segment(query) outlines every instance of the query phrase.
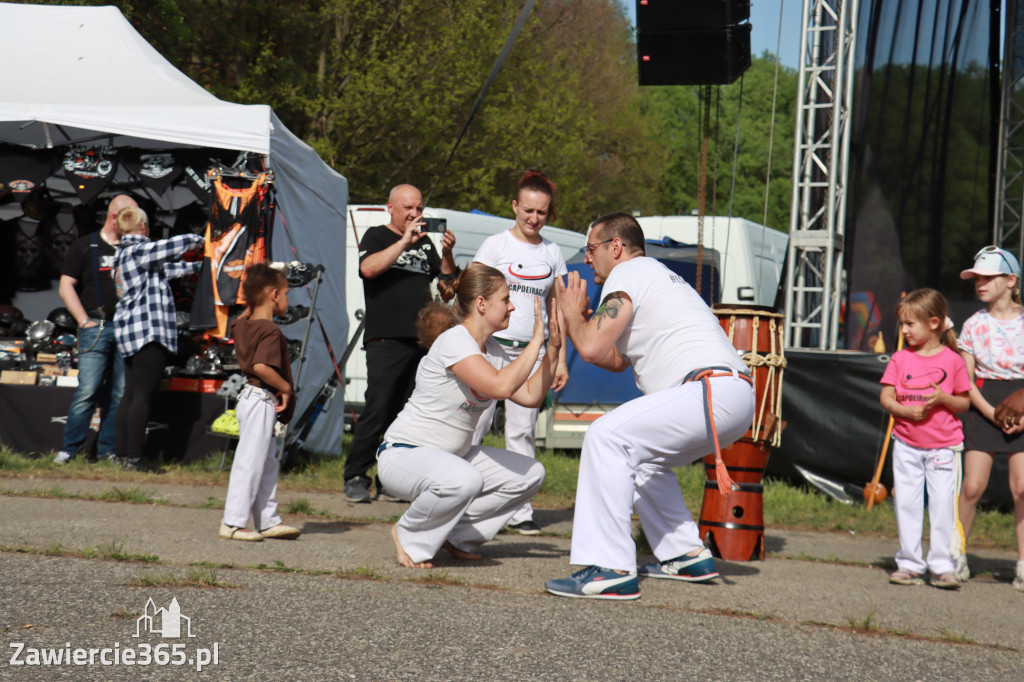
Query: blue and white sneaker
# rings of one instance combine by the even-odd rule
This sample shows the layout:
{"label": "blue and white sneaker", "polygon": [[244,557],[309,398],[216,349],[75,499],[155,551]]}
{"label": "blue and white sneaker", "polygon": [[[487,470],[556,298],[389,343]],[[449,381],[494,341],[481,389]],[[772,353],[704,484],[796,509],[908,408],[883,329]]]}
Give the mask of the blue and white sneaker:
{"label": "blue and white sneaker", "polygon": [[670,579],[692,582],[707,582],[719,577],[710,549],[704,548],[697,556],[684,555],[664,562],[653,562],[639,568],[638,574],[645,577]]}
{"label": "blue and white sneaker", "polygon": [[545,584],[547,591],[554,595],[573,598],[581,598],[619,600],[633,600],[641,597],[636,572],[620,574],[613,570],[591,565],[563,579],[548,580]]}

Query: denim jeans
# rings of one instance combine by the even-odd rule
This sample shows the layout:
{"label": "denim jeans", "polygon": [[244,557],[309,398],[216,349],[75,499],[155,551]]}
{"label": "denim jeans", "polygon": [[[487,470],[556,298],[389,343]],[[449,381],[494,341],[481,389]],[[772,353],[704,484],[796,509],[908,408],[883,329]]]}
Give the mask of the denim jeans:
{"label": "denim jeans", "polygon": [[69,409],[65,426],[63,451],[76,454],[81,447],[89,430],[92,416],[97,406],[101,408],[101,424],[98,441],[98,454],[103,455],[115,452],[115,416],[118,404],[124,392],[124,366],[123,359],[117,349],[113,321],[106,321],[100,325],[79,329],[78,338],[79,360],[78,386]]}

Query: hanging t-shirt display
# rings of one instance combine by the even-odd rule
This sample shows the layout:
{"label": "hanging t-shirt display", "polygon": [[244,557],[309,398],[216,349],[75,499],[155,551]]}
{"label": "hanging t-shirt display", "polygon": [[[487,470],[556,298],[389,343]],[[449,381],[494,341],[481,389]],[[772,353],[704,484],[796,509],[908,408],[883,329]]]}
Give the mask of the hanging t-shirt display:
{"label": "hanging t-shirt display", "polygon": [[49,276],[54,279],[59,279],[61,272],[61,266],[70,246],[80,236],[70,206],[63,206],[60,212],[43,222],[43,238],[45,255]]}
{"label": "hanging t-shirt display", "polygon": [[54,153],[50,150],[45,150],[30,152],[11,147],[3,144],[0,148],[0,181],[6,189],[13,193],[18,200],[42,185],[52,173],[54,165]]}
{"label": "hanging t-shirt display", "polygon": [[273,218],[269,198],[270,175],[262,172],[246,187],[235,189],[229,186],[217,171],[210,171],[214,192],[209,221],[206,226],[204,256],[191,315],[191,328],[206,329],[211,334],[223,338],[226,334],[230,306],[246,304],[241,288],[245,270],[249,265],[267,260],[266,247]]}
{"label": "hanging t-shirt display", "polygon": [[122,162],[127,169],[146,186],[161,194],[183,173],[183,166],[171,152],[163,151],[133,150],[122,155]]}
{"label": "hanging t-shirt display", "polygon": [[109,147],[100,148],[72,148],[66,152],[63,161],[64,176],[72,185],[81,202],[86,203],[90,201],[109,185],[116,173],[117,167],[117,150]]}
{"label": "hanging t-shirt display", "polygon": [[18,291],[38,291],[52,288],[43,247],[43,232],[40,222],[27,217],[23,216],[14,222],[15,227],[14,236],[16,259],[15,268],[16,284]]}

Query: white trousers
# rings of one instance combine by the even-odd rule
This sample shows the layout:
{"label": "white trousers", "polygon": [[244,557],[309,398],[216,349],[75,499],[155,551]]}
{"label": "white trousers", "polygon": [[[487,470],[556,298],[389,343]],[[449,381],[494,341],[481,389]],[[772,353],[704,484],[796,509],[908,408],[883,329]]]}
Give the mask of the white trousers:
{"label": "white trousers", "polygon": [[[506,450],[532,458],[536,458],[535,443],[535,431],[539,408],[530,408],[524,407],[510,400],[505,400],[505,444]],[[480,417],[474,435],[473,443],[479,445],[490,427],[496,410],[497,401],[493,401]],[[533,508],[528,500],[514,512],[508,523],[516,524],[533,520]],[[503,347],[511,360],[515,360],[522,353],[523,347]],[[545,356],[543,347],[538,359],[530,373],[531,377],[536,372]]]}
{"label": "white trousers", "polygon": [[[595,565],[610,569],[636,571],[636,547],[631,534],[631,512],[635,507],[646,537],[659,561],[670,560],[702,546],[698,529],[684,501],[673,467],[683,466],[713,452],[714,446],[705,416],[702,382],[690,382],[629,401],[592,423],[584,437],[576,499],[570,562],[576,565]],[[750,428],[754,410],[754,392],[749,382],[734,376],[710,378],[713,413],[720,446],[724,448],[736,441]]]}
{"label": "white trousers", "polygon": [[239,425],[239,438],[231,469],[223,519],[224,524],[241,528],[246,527],[251,513],[256,531],[268,529],[281,523],[276,496],[277,489],[278,463],[275,456],[277,445],[274,435],[276,397],[271,392],[252,386],[246,386],[241,390],[236,408]]}
{"label": "white trousers", "polygon": [[416,563],[432,559],[446,540],[460,550],[470,552],[494,538],[517,507],[537,493],[544,480],[544,468],[538,461],[497,448],[473,446],[464,457],[429,447],[392,447],[384,448],[378,458],[378,474],[384,487],[391,493],[413,502],[396,524],[398,538],[407,555]]}
{"label": "white trousers", "polygon": [[[959,535],[956,525],[956,510],[961,461],[961,454],[952,448],[925,449],[912,446],[894,437],[892,458],[894,480],[893,495],[900,549],[895,556],[898,569],[921,574],[928,570],[937,575],[954,571],[956,563],[953,555],[954,541],[959,545]],[[926,489],[930,526],[929,549],[926,562],[922,547],[922,540]]]}

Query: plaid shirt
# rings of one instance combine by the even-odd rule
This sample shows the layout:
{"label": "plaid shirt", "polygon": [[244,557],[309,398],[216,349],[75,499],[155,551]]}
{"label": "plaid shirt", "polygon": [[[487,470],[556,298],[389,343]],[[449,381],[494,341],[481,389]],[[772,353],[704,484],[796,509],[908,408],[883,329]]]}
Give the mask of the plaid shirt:
{"label": "plaid shirt", "polygon": [[172,352],[177,351],[177,332],[175,303],[168,280],[193,274],[201,268],[201,262],[179,262],[179,258],[187,251],[200,246],[204,243],[203,235],[185,234],[154,242],[145,236],[130,234],[122,237],[115,261],[116,279],[121,296],[117,303],[114,317],[117,346],[124,357],[132,356],[148,343],[158,342]]}

